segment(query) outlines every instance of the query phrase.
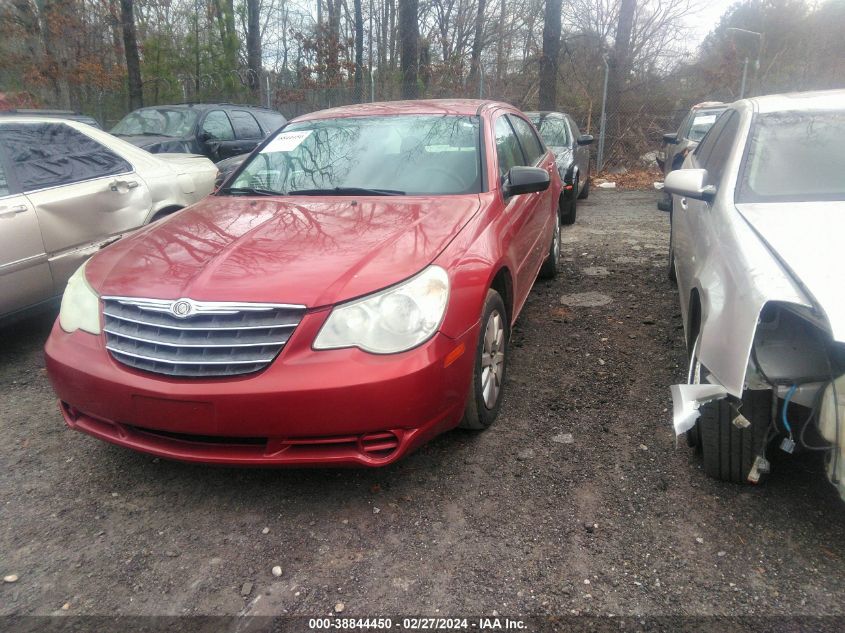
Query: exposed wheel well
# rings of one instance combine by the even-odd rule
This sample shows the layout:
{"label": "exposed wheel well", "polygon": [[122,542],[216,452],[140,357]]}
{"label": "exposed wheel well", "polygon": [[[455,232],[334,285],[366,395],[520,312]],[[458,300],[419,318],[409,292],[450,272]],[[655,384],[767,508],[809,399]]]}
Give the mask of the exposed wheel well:
{"label": "exposed wheel well", "polygon": [[174,206],[165,207],[155,212],[155,213],[149,221],[152,222],[159,220],[173,213],[182,209],[184,207],[176,205],[172,205]]}
{"label": "exposed wheel well", "polygon": [[512,282],[510,272],[507,267],[502,267],[497,273],[491,284],[491,288],[497,291],[503,299],[508,315],[508,319],[512,321],[513,315],[513,299]]}

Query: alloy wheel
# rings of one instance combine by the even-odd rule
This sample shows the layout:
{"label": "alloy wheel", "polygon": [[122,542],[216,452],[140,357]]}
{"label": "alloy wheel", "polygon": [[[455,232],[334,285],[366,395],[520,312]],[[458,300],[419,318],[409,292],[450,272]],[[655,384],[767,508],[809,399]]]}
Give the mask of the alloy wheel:
{"label": "alloy wheel", "polygon": [[505,331],[502,315],[495,309],[489,316],[485,328],[484,339],[481,354],[481,386],[484,402],[487,409],[493,409],[498,399],[504,376],[504,366],[505,356],[504,351]]}

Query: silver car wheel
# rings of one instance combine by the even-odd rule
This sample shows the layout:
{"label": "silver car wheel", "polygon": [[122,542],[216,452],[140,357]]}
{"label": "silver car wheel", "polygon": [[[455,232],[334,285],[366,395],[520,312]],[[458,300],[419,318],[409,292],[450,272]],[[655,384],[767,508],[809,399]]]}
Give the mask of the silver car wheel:
{"label": "silver car wheel", "polygon": [[501,390],[504,370],[504,345],[505,333],[502,315],[495,309],[489,316],[485,328],[484,339],[481,354],[481,386],[484,402],[487,409],[494,409]]}

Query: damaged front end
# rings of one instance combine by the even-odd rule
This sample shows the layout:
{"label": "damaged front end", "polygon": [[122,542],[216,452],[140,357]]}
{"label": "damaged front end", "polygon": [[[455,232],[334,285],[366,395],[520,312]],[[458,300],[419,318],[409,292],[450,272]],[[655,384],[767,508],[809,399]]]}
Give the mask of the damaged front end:
{"label": "damaged front end", "polygon": [[818,451],[826,453],[828,477],[845,499],[845,345],[833,339],[823,317],[813,309],[798,305],[770,302],[761,310],[750,349],[746,357],[745,378],[741,394],[729,390],[696,359],[703,350],[694,348],[688,383],[670,386],[673,402],[673,424],[677,436],[686,433],[690,444],[702,452],[705,472],[717,478],[738,482],[757,483],[769,468],[767,451],[777,449],[790,453],[797,451]]}

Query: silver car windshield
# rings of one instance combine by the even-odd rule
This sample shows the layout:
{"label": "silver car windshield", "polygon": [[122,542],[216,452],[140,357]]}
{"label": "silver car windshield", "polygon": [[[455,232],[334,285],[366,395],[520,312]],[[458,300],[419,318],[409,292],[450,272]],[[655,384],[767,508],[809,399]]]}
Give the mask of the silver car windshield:
{"label": "silver car windshield", "polygon": [[434,195],[476,193],[480,191],[481,175],[479,119],[473,116],[401,115],[352,117],[307,121],[288,125],[251,157],[236,179],[227,190],[234,195],[240,191],[260,190],[266,195],[274,194],[343,195],[369,192],[385,195],[421,194]]}
{"label": "silver car windshield", "polygon": [[845,181],[842,170],[845,163],[845,111],[828,111],[781,112],[756,115],[752,124],[737,194],[737,202],[787,202],[845,200]]}

